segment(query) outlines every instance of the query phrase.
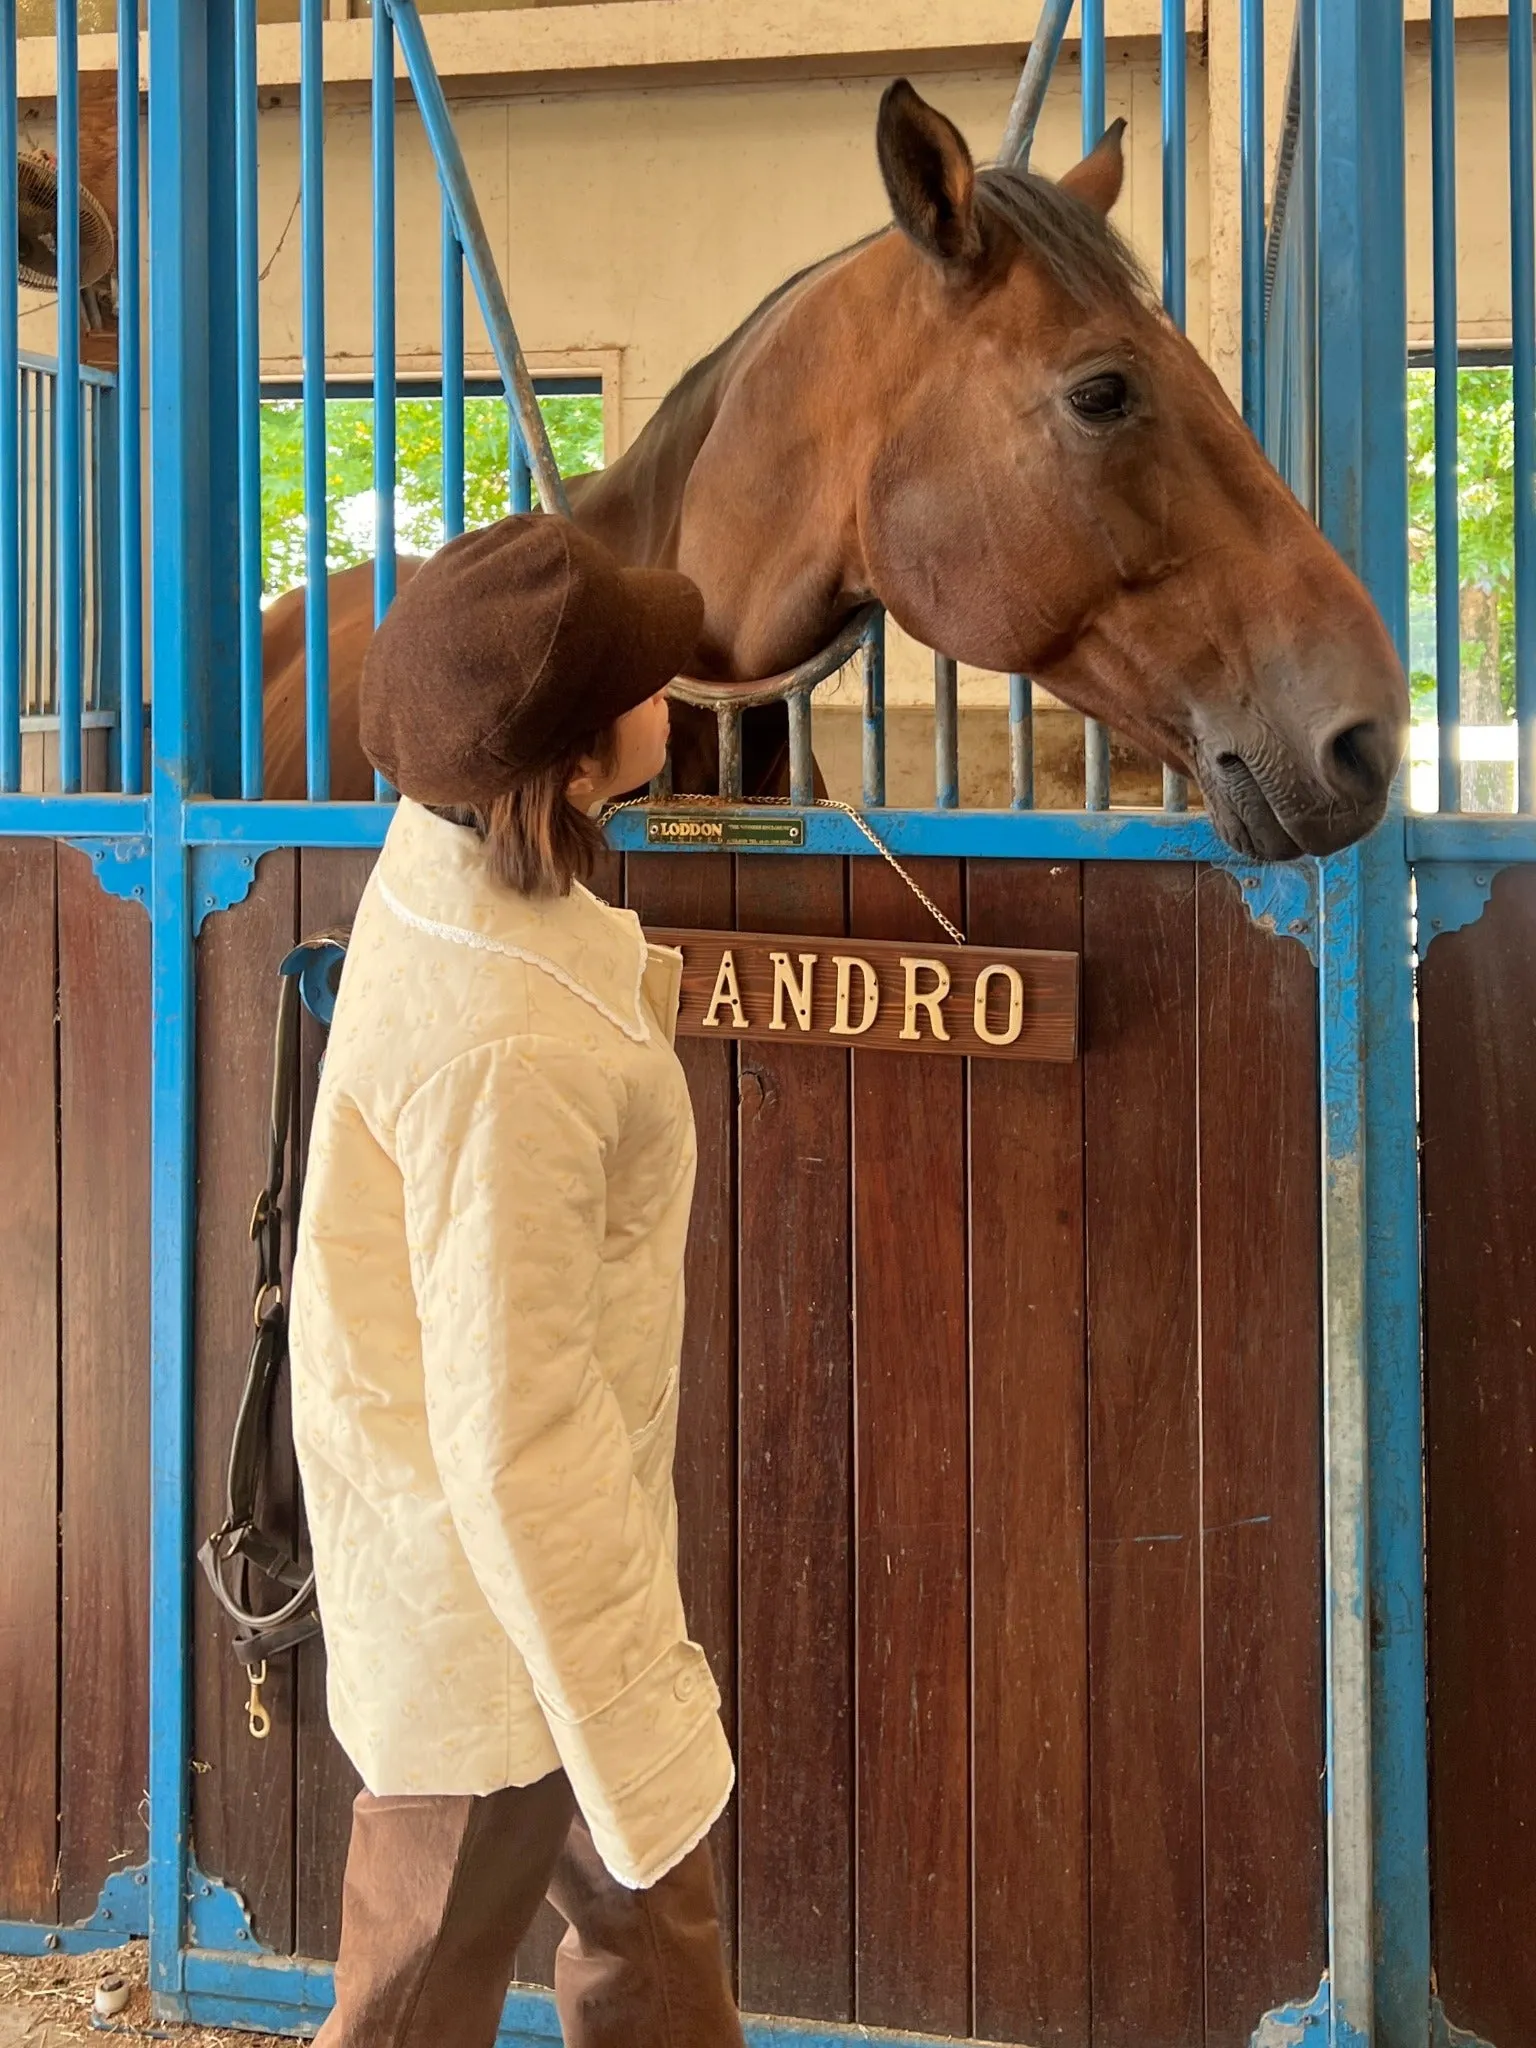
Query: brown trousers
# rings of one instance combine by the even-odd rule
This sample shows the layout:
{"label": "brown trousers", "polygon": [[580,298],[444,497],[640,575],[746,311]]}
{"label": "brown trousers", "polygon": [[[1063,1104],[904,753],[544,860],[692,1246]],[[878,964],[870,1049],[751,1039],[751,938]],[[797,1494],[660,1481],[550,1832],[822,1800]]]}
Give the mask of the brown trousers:
{"label": "brown trousers", "polygon": [[316,2048],[492,2048],[519,1945],[546,1894],[569,1924],[556,1963],[556,1999],[566,2048],[742,2048],[743,2036],[724,1967],[708,1844],[701,1845],[647,1892],[626,1891],[602,1866],[563,1772],[485,1797],[376,1797],[364,1792],[357,1797],[345,1876],[335,2009],[318,2036]]}

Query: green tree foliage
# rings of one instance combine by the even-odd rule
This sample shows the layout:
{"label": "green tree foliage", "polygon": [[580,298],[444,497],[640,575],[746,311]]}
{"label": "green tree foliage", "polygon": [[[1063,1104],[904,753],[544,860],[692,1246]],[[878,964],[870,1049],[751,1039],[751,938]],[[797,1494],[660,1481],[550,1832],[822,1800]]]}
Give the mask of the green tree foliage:
{"label": "green tree foliage", "polygon": [[[1511,371],[1507,367],[1463,368],[1458,377],[1458,467],[1460,611],[1463,673],[1495,676],[1504,716],[1512,715],[1514,698],[1513,404]],[[1432,714],[1434,691],[1435,510],[1434,371],[1414,369],[1408,375],[1410,590],[1422,629],[1414,633],[1412,676],[1416,708]]]}
{"label": "green tree foliage", "polygon": [[[261,407],[263,582],[268,601],[304,580],[303,402],[269,399]],[[373,400],[333,399],[326,405],[327,550],[332,573],[370,557],[373,550]],[[432,553],[443,540],[442,400],[404,398],[397,404],[396,527],[400,553]],[[490,524],[508,512],[508,411],[501,398],[469,398],[465,405],[465,520],[470,529]],[[602,398],[595,394],[545,397],[541,403],[558,467],[568,477],[602,466]]]}

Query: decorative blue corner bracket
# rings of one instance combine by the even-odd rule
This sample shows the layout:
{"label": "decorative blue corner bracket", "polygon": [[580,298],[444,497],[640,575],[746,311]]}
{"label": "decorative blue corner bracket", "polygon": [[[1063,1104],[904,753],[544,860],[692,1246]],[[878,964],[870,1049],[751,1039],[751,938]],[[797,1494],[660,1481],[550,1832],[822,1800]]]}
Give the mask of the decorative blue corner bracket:
{"label": "decorative blue corner bracket", "polygon": [[147,910],[150,890],[151,841],[143,837],[74,838],[67,843],[90,858],[97,881],[105,892],[120,899],[137,902]]}
{"label": "decorative blue corner bracket", "polygon": [[230,843],[215,845],[198,845],[191,848],[193,936],[200,934],[207,916],[237,906],[245,900],[253,884],[260,859],[273,848],[267,845]]}
{"label": "decorative blue corner bracket", "polygon": [[1414,869],[1416,904],[1417,956],[1422,960],[1435,939],[1475,924],[1485,910],[1501,868],[1491,862],[1474,863],[1432,860],[1419,862]]}
{"label": "decorative blue corner bracket", "polygon": [[1317,959],[1318,925],[1318,874],[1316,862],[1310,859],[1290,863],[1247,867],[1225,862],[1216,864],[1236,882],[1253,923],[1275,936],[1294,939],[1302,944],[1315,966]]}
{"label": "decorative blue corner bracket", "polygon": [[140,1865],[111,1873],[104,1883],[95,1909],[88,1919],[65,1927],[23,1922],[0,1922],[0,1953],[19,1956],[78,1955],[124,1946],[130,1940],[148,1938],[148,1867]]}

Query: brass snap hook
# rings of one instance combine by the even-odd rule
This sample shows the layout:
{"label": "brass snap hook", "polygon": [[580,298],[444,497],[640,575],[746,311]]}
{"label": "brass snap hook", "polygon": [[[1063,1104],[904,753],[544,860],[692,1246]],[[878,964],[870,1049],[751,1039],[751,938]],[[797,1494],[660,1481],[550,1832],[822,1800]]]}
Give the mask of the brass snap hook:
{"label": "brass snap hook", "polygon": [[250,1688],[247,1708],[249,1732],[253,1739],[264,1740],[269,1736],[272,1724],[270,1714],[261,1699],[261,1692],[267,1677],[267,1662],[263,1660],[250,1670]]}

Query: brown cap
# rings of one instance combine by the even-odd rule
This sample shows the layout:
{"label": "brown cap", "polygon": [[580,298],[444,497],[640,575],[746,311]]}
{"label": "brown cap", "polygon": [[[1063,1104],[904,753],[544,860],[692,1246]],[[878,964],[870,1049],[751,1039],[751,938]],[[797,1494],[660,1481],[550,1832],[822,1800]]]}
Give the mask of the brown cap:
{"label": "brown cap", "polygon": [[625,568],[601,545],[559,516],[531,512],[452,540],[403,586],[369,647],[361,678],[360,729],[363,750],[376,769],[406,796],[425,804],[486,805],[509,788],[519,773],[546,765],[583,736],[602,730],[669,683],[694,653],[703,620],[703,598],[689,579],[671,571]]}

